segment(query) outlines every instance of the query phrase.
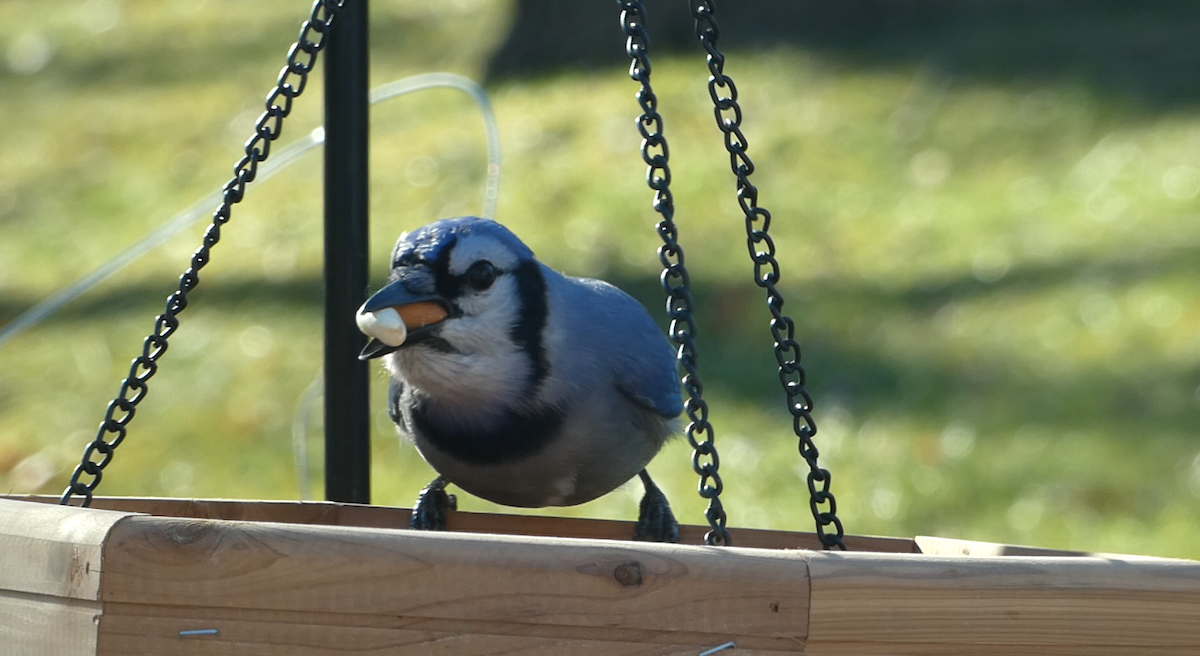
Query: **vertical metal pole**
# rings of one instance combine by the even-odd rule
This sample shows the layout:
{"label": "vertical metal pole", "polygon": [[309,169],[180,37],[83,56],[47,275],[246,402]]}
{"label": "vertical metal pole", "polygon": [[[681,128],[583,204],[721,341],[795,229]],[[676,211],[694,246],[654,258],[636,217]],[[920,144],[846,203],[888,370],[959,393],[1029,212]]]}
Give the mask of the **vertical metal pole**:
{"label": "vertical metal pole", "polygon": [[357,329],[354,314],[365,298],[368,281],[368,0],[348,0],[335,21],[327,42],[324,63],[324,98],[325,130],[324,161],[325,347],[324,359],[325,475],[326,498],[331,501],[370,503],[369,383],[367,363],[356,358],[366,339]]}

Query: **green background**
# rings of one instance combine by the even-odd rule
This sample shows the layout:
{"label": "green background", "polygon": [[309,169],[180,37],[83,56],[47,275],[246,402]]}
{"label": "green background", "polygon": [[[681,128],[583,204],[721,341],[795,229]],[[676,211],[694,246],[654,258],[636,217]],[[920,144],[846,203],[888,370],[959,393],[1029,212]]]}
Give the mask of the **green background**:
{"label": "green background", "polygon": [[[722,34],[730,75],[738,82],[761,203],[774,213],[788,311],[796,320],[820,429],[817,438],[848,532],[907,536],[925,534],[1086,550],[1200,558],[1200,109],[1199,12],[1185,3],[1148,3],[1138,9],[1100,2],[1022,20],[979,17],[865,39],[842,36],[765,42],[750,32]],[[227,179],[309,4],[295,0],[152,2],[12,0],[0,31],[0,324],[84,274]],[[128,436],[104,476],[101,494],[276,499],[298,498],[291,428],[303,393],[319,371],[321,318],[320,157],[314,153],[272,180],[253,185],[226,230]],[[811,530],[800,459],[775,372],[762,293],[753,285],[727,160],[709,108],[704,61],[697,48],[651,56],[671,154],[681,235],[700,311],[700,362],[717,437],[730,525]],[[502,134],[504,165],[498,216],[553,268],[618,283],[662,317],[653,211],[637,149],[635,88],[619,49],[605,62],[505,75],[487,82]],[[58,493],[203,231],[198,223],[29,333],[0,348],[0,492]],[[469,98],[441,89],[379,105],[372,112],[372,284],[382,282],[395,235],[437,218],[479,212],[486,157],[481,122]],[[372,2],[372,84],[441,69],[481,79],[515,19],[511,2],[429,2]],[[393,430],[383,409],[384,373],[374,366],[373,502],[408,506],[433,473]],[[650,467],[684,522],[704,523],[685,442],[677,440]],[[633,484],[586,506],[533,512],[631,519],[641,487]],[[287,121],[282,144],[320,125],[319,77]],[[320,411],[309,411],[312,493],[320,499]],[[463,509],[498,508],[463,494]]]}

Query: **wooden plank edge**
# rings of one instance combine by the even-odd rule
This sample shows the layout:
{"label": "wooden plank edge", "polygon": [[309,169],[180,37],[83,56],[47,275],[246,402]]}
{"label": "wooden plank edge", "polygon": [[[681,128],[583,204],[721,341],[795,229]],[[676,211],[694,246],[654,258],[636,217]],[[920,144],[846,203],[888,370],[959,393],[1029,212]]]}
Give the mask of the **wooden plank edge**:
{"label": "wooden plank edge", "polygon": [[[441,656],[448,653],[457,656],[489,656],[495,654],[521,654],[525,656],[675,656],[694,656],[702,651],[695,646],[664,643],[480,634],[466,631],[440,632],[417,630],[263,623],[241,620],[224,621],[218,633],[176,637],[177,624],[159,617],[119,616],[108,619],[103,627],[97,650],[97,656],[261,656],[347,656],[403,653],[407,656]],[[804,653],[792,651],[754,650],[760,654]]]}
{"label": "wooden plank edge", "polygon": [[21,592],[73,599],[97,600],[100,583],[102,546],[114,526],[123,519],[135,515],[128,512],[94,511],[74,507],[0,499],[0,590]]}
{"label": "wooden plank edge", "polygon": [[[406,508],[311,501],[243,501],[237,500],[124,497],[95,497],[92,508],[178,517],[404,529],[408,526],[411,510]],[[630,540],[634,529],[634,522],[595,519],[455,511],[449,514],[449,530],[455,532],[615,540]],[[760,529],[730,528],[734,546],[764,549],[802,549],[821,550],[822,546],[815,533]],[[907,553],[918,552],[915,540],[904,538],[846,535],[845,540],[850,550]],[[681,544],[702,545],[707,526],[681,525]],[[23,495],[10,498],[46,503],[57,503],[57,497],[42,495]]]}
{"label": "wooden plank edge", "polygon": [[[144,629],[141,633],[151,642],[178,640],[180,631],[205,631],[195,637],[210,642],[237,641],[245,623],[258,627],[249,633],[258,642],[274,645],[345,648],[356,643],[364,636],[379,639],[424,635],[444,637],[470,635],[482,637],[533,638],[561,643],[576,642],[608,643],[621,654],[621,645],[640,645],[681,648],[692,656],[714,646],[732,642],[740,649],[774,653],[804,653],[803,640],[697,632],[668,632],[611,626],[599,627],[552,625],[474,620],[449,620],[402,616],[347,613],[278,611],[240,608],[231,609],[108,603],[100,627],[101,643],[107,646],[109,637],[128,632],[128,627],[141,625]],[[220,639],[203,638],[215,630]],[[320,630],[306,633],[300,627],[312,627]]]}
{"label": "wooden plank edge", "polygon": [[1012,556],[1075,557],[1093,557],[1126,560],[1159,560],[1172,561],[1189,559],[1168,558],[1149,556],[1067,550],[1035,547],[951,538],[924,536],[915,536],[915,542],[920,552],[929,555],[979,557]]}

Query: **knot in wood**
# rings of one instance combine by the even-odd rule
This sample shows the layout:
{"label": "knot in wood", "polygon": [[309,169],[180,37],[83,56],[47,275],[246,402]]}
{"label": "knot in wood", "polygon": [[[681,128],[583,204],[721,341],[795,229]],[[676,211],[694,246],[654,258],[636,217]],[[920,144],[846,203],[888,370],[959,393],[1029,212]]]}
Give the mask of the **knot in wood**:
{"label": "knot in wood", "polygon": [[640,568],[640,563],[636,561],[631,561],[617,566],[613,571],[613,575],[616,581],[622,585],[628,587],[641,585],[642,579]]}
{"label": "knot in wood", "polygon": [[211,529],[208,525],[198,522],[180,522],[167,527],[165,533],[167,538],[174,543],[180,545],[188,545],[196,543],[205,538],[211,533]]}

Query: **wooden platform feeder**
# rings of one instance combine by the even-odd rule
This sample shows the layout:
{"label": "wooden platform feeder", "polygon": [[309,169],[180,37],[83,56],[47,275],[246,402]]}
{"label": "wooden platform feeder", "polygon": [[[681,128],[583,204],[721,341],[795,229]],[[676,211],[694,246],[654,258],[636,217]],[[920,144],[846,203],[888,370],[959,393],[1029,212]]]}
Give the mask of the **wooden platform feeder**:
{"label": "wooden platform feeder", "polygon": [[[0,498],[0,654],[42,656],[448,654],[688,655],[711,654],[980,654],[1075,655],[1200,653],[1200,561],[1071,553],[935,538],[897,539],[847,536],[849,552],[820,552],[813,534],[733,529],[733,548],[638,543],[620,540],[633,530],[626,522],[454,513],[448,534],[407,531],[408,509],[323,503],[97,498],[92,509],[59,506],[47,497]],[[700,542],[703,528],[683,527],[684,541]]]}

